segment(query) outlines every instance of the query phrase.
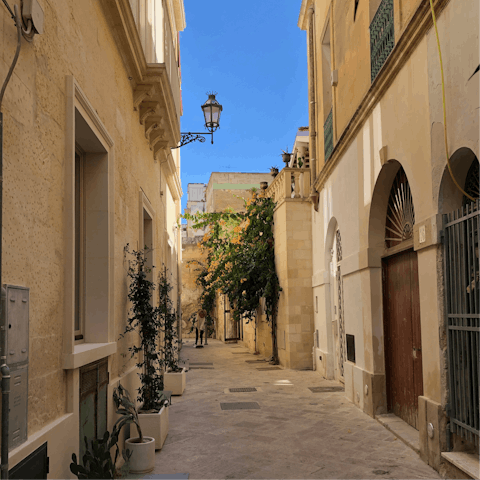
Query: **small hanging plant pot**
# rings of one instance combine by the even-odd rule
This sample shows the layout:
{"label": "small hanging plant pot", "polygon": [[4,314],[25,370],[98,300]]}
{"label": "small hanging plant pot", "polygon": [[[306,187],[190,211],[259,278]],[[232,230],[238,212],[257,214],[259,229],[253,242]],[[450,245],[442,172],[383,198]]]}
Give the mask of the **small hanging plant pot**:
{"label": "small hanging plant pot", "polygon": [[[271,175],[275,178],[278,175],[279,171],[278,167],[271,167],[270,170]],[[263,182],[262,182],[260,183],[265,183]]]}

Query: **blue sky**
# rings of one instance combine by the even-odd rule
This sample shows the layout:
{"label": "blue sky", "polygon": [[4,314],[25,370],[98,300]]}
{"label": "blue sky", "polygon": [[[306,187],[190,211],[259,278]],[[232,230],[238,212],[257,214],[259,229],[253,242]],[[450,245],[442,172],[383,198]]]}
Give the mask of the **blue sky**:
{"label": "blue sky", "polygon": [[214,134],[214,145],[210,144],[210,134],[204,143],[195,142],[181,148],[182,213],[187,203],[187,183],[207,183],[212,171],[241,172],[268,172],[271,165],[284,166],[279,155],[287,146],[291,150],[298,127],[308,125],[308,101],[306,33],[298,28],[297,23],[302,0],[244,0],[240,2],[229,0],[184,0],[187,28],[180,34],[183,100],[184,113],[181,122],[181,132],[205,132],[201,106],[207,99],[207,91],[218,92],[217,99],[223,106],[220,129]]}

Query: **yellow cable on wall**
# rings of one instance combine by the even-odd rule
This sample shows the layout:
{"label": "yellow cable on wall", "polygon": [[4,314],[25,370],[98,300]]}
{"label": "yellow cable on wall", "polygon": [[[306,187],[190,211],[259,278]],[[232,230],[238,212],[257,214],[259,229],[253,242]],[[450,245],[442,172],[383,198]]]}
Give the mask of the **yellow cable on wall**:
{"label": "yellow cable on wall", "polygon": [[477,200],[471,196],[463,190],[456,180],[453,174],[450,163],[448,151],[447,130],[446,102],[445,99],[445,91],[444,74],[440,43],[433,4],[433,0],[430,0],[431,11],[435,30],[438,48],[440,62],[441,74],[442,86],[443,108],[444,122],[444,126],[445,148],[448,168],[452,179],[454,183],[461,192],[472,201]]}

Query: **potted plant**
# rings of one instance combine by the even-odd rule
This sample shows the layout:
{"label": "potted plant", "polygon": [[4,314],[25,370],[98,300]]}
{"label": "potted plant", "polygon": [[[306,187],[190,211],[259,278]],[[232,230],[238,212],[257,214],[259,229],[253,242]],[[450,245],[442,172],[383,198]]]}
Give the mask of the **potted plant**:
{"label": "potted plant", "polygon": [[159,276],[159,312],[160,320],[164,327],[164,364],[165,368],[164,379],[164,388],[172,393],[172,395],[182,395],[186,385],[186,369],[178,366],[178,335],[176,329],[177,317],[172,307],[172,303],[169,294],[173,287],[169,283],[167,277],[167,271],[165,267],[163,274]]}
{"label": "potted plant", "polygon": [[297,162],[298,166],[298,168],[302,168],[302,167],[304,163],[303,161],[303,157],[299,157]]}
{"label": "potted plant", "polygon": [[270,171],[271,175],[275,178],[278,175],[279,171],[278,167],[276,166],[272,166],[271,168],[270,166]]}
{"label": "potted plant", "polygon": [[125,251],[133,255],[133,260],[129,262],[128,276],[130,280],[128,298],[132,304],[131,313],[127,320],[127,326],[122,337],[129,332],[137,330],[140,336],[140,346],[135,345],[129,348],[132,357],[142,352],[143,356],[142,361],[137,361],[136,366],[141,369],[140,377],[141,385],[137,399],[142,405],[138,415],[140,424],[144,434],[155,438],[155,449],[161,449],[165,441],[168,431],[168,412],[167,407],[169,402],[164,390],[162,349],[157,347],[160,343],[160,335],[162,326],[159,307],[152,306],[152,293],[155,287],[154,283],[147,279],[147,275],[150,271],[146,264],[146,255],[148,249],[130,252],[127,245]]}
{"label": "potted plant", "polygon": [[115,424],[114,428],[120,431],[123,426],[127,424],[133,424],[137,427],[138,437],[132,437],[125,440],[125,445],[130,453],[129,462],[129,469],[130,473],[147,473],[153,471],[155,464],[155,438],[143,435],[138,412],[134,403],[131,399],[128,391],[120,384],[114,391],[113,398],[117,409],[116,413],[121,415]]}
{"label": "potted plant", "polygon": [[288,153],[288,147],[287,145],[287,150],[282,150],[283,153],[281,154],[283,162],[284,162],[287,168],[290,161],[291,157],[291,153]]}

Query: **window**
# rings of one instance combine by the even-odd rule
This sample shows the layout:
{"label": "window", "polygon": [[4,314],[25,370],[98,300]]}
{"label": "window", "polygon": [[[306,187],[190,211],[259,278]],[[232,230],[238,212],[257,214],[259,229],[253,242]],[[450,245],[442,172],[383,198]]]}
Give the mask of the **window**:
{"label": "window", "polygon": [[324,147],[325,163],[331,155],[334,146],[333,129],[333,102],[331,77],[332,73],[331,48],[330,37],[331,33],[330,26],[330,22],[328,19],[322,42],[322,75],[323,97],[323,108],[324,130]]}
{"label": "window", "polygon": [[84,309],[84,297],[85,251],[84,239],[85,231],[85,209],[84,186],[84,154],[78,147],[75,152],[75,194],[74,198],[75,208],[75,276],[75,306],[74,310],[75,320],[75,342],[83,341]]}
{"label": "window", "polygon": [[113,327],[113,315],[114,295],[113,282],[114,198],[114,155],[113,142],[96,112],[72,76],[67,76],[67,115],[65,171],[65,230],[64,234],[66,250],[65,265],[65,310],[64,369],[75,369],[109,355],[116,350]]}

